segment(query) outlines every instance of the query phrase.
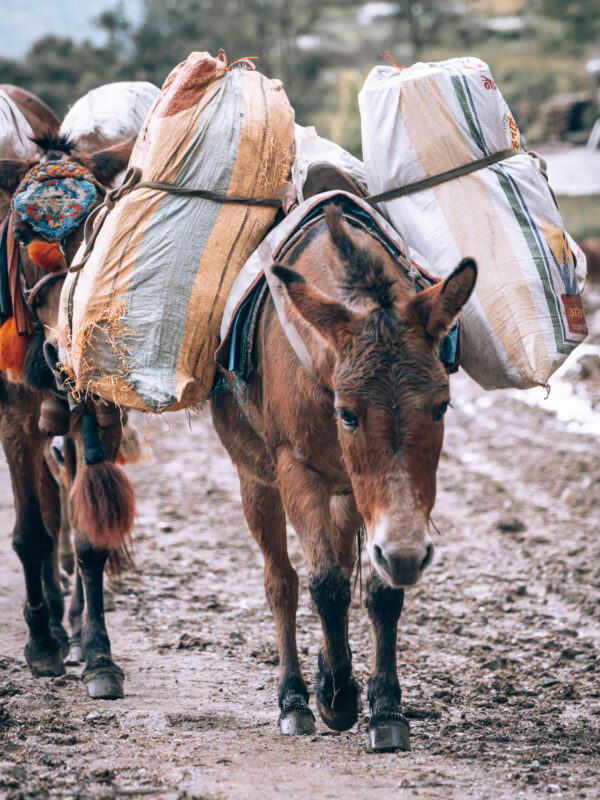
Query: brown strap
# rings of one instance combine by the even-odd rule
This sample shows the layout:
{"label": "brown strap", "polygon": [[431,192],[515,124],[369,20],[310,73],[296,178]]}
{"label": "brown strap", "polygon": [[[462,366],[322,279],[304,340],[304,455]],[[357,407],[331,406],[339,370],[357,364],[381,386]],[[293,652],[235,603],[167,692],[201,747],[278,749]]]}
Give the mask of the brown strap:
{"label": "brown strap", "polygon": [[22,274],[22,266],[19,248],[19,243],[14,237],[13,226],[14,212],[12,212],[7,231],[7,253],[9,286],[16,328],[19,335],[31,335],[35,332],[31,315],[26,308],[22,288],[23,279]]}
{"label": "brown strap", "polygon": [[218,202],[243,204],[253,206],[263,206],[281,208],[287,213],[295,202],[295,191],[292,199],[290,192],[290,184],[285,184],[277,190],[277,196],[269,198],[251,198],[232,196],[201,189],[190,189],[170,183],[155,181],[140,181],[142,170],[138,167],[130,167],[121,185],[107,194],[103,204],[95,209],[88,217],[85,224],[84,235],[86,246],[81,262],[70,266],[70,272],[78,272],[88,260],[105,217],[93,228],[96,218],[103,209],[108,213],[120,199],[131,191],[140,188],[147,188],[166,192],[171,194],[197,197]]}
{"label": "brown strap", "polygon": [[407,185],[378,194],[367,197],[366,201],[373,205],[427,189],[473,172],[516,155],[525,154],[525,151],[512,148],[505,149],[447,171]]}

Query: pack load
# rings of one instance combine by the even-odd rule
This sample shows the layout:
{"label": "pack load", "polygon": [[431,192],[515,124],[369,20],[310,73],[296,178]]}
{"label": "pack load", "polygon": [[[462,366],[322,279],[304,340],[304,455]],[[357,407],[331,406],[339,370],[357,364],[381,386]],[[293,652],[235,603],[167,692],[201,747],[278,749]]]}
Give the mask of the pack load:
{"label": "pack load", "polygon": [[517,125],[486,64],[475,58],[459,58],[437,63],[418,63],[409,68],[378,66],[369,75],[359,96],[365,166],[369,191],[377,196],[404,187],[405,193],[377,204],[407,241],[428,260],[437,275],[445,278],[463,256],[474,256],[480,269],[475,290],[463,312],[463,368],[486,389],[543,385],[571,351],[587,336],[587,329],[577,280],[585,275],[585,258],[565,231],[552,193],[534,158],[525,150]]}
{"label": "pack load", "polygon": [[[311,126],[306,127],[295,124],[295,157],[292,166],[292,182],[296,190],[299,204],[304,200],[304,188],[310,172],[316,167],[325,165],[334,167],[348,174],[356,184],[358,192],[364,195],[368,194],[365,172],[363,163],[339,145],[318,135],[315,128]],[[328,186],[324,191],[333,188]]]}
{"label": "pack load", "polygon": [[12,98],[4,91],[0,90],[0,159],[21,159],[36,158],[41,152],[32,140],[34,134],[30,124]]}
{"label": "pack load", "polygon": [[[268,79],[256,71],[228,68],[224,60],[195,52],[171,72],[153,105],[137,139],[129,165],[138,168],[141,185],[117,190],[113,209],[103,208],[93,223],[93,246],[82,268],[67,277],[62,295],[58,332],[59,353],[69,385],[75,395],[90,392],[124,407],[156,412],[184,408],[206,400],[211,390],[216,366],[214,359],[222,313],[230,288],[240,268],[270,228],[278,208],[274,206],[224,202],[143,185],[151,181],[242,198],[272,198],[289,179],[294,145],[294,115],[280,82]],[[74,261],[82,259],[85,243]]]}
{"label": "pack load", "polygon": [[151,83],[143,81],[128,81],[106,84],[91,90],[75,102],[66,115],[60,127],[60,134],[69,138],[81,152],[93,152],[125,141],[137,135],[145,120],[151,106],[159,92],[158,87]]}

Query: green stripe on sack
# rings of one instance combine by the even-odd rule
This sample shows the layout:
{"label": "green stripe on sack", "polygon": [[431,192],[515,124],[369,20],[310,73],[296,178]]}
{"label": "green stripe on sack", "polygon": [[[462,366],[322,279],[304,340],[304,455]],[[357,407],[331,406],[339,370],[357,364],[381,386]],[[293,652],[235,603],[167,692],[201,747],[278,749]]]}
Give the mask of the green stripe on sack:
{"label": "green stripe on sack", "polygon": [[548,275],[544,263],[544,257],[530,224],[523,210],[509,179],[500,168],[493,166],[489,168],[497,175],[499,183],[507,198],[524,237],[537,270],[543,287],[546,301],[552,324],[557,351],[561,354],[567,355],[574,349],[565,343],[560,322],[560,312],[557,304],[557,300],[548,283]]}
{"label": "green stripe on sack", "polygon": [[475,123],[472,114],[460,77],[452,75],[450,79],[465,119],[467,123],[472,138],[483,154],[486,154],[486,149],[483,141]]}

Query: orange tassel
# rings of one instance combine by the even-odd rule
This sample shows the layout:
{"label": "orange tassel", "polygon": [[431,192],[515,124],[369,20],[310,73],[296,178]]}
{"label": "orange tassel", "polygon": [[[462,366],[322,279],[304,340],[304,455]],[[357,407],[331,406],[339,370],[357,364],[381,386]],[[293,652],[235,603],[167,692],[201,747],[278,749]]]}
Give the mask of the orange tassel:
{"label": "orange tassel", "polygon": [[3,323],[0,329],[0,371],[4,373],[10,382],[19,382],[23,376],[23,367],[26,349],[31,337],[27,335],[18,335],[15,318],[11,317]]}
{"label": "orange tassel", "polygon": [[28,247],[28,254],[33,263],[44,270],[53,271],[61,266],[65,264],[63,253],[58,245],[41,240],[34,240]]}

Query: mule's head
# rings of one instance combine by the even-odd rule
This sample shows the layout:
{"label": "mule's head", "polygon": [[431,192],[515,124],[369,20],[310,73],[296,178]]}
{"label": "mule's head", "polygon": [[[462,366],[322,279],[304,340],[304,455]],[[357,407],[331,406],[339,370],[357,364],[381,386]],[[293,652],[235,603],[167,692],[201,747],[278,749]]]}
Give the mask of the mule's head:
{"label": "mule's head", "polygon": [[[62,136],[47,133],[34,140],[44,154],[41,158],[24,160],[0,159],[0,198],[10,199],[13,209],[12,225],[14,237],[21,247],[21,255],[26,282],[30,287],[46,272],[53,272],[70,265],[82,240],[85,217],[102,201],[105,187],[109,186],[113,178],[126,167],[134,144],[132,140],[95,153],[79,153],[72,142]],[[55,325],[58,313],[59,286],[52,284],[53,291],[46,291],[39,298],[39,318],[44,325]],[[76,177],[72,179],[66,174],[53,180],[36,180],[36,171],[45,165],[73,166]],[[62,224],[69,215],[73,215],[74,225]],[[19,196],[25,198],[17,208],[15,202]],[[83,183],[87,184],[83,193],[77,190]],[[82,207],[82,197],[86,200],[88,206]],[[8,212],[7,202],[1,208]],[[31,204],[27,192],[31,193]]]}
{"label": "mule's head", "polygon": [[476,277],[475,261],[466,258],[446,280],[414,296],[384,248],[358,242],[340,216],[330,212],[328,222],[330,235],[344,265],[345,277],[338,301],[314,289],[298,273],[278,265],[273,270],[285,286],[293,308],[317,336],[311,355],[317,379],[332,392],[339,441],[357,505],[366,526],[370,559],[381,578],[392,587],[407,587],[416,583],[434,555],[429,529],[429,520],[436,493],[436,471],[442,445],[445,413],[450,400],[448,376],[438,356],[440,340],[450,330],[473,289]]}

